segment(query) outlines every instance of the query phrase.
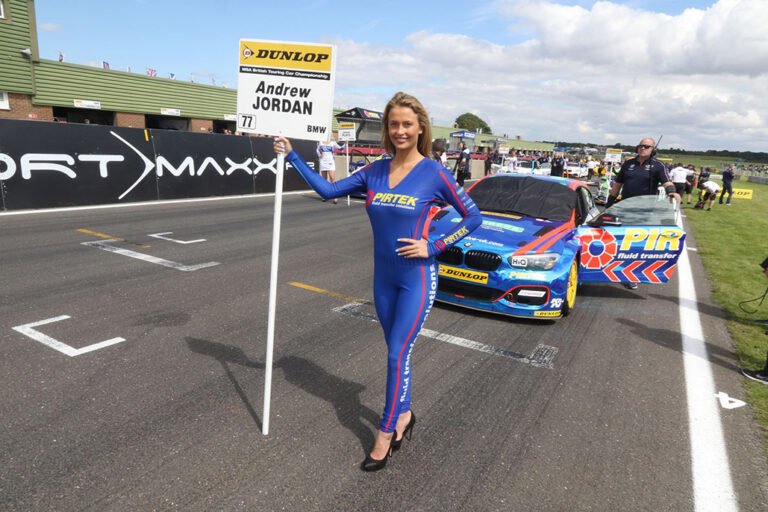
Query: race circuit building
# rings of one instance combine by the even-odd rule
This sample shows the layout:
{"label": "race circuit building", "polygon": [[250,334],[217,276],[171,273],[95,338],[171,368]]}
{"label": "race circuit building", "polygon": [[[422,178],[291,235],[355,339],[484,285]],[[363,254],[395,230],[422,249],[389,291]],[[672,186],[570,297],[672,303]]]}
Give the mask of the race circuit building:
{"label": "race circuit building", "polygon": [[235,131],[236,90],[227,88],[150,76],[150,70],[145,74],[134,73],[39,58],[34,0],[0,0],[0,119],[19,119],[109,125],[122,127],[168,129],[182,131],[223,133],[227,130]]}

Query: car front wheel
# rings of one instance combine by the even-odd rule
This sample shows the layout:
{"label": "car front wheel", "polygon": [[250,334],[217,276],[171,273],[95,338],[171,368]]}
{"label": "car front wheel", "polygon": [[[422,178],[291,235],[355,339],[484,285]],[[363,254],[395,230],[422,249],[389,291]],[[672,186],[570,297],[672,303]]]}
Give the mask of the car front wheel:
{"label": "car front wheel", "polygon": [[569,315],[573,309],[575,303],[578,285],[578,254],[572,265],[568,277],[567,287],[565,300],[562,309],[562,316],[564,317]]}

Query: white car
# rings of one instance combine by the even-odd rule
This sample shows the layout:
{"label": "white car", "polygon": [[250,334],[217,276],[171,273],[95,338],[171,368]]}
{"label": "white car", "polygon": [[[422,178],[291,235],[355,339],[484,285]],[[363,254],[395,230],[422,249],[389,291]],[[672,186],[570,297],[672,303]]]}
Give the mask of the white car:
{"label": "white car", "polygon": [[505,166],[493,164],[491,168],[492,174],[504,174],[508,173],[521,174],[529,174],[546,176],[551,174],[551,165],[548,163],[541,163],[535,160],[519,160],[513,169],[511,163],[509,163]]}
{"label": "white car", "polygon": [[588,170],[586,164],[578,162],[569,162],[566,166],[564,173],[564,177],[579,178],[586,178],[588,175]]}

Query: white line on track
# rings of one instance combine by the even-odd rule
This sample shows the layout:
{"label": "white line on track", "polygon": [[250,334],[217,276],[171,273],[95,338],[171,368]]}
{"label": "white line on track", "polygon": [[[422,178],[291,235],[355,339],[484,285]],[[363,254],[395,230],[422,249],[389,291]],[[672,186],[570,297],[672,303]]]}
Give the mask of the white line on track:
{"label": "white line on track", "polygon": [[208,241],[205,239],[200,239],[185,241],[172,238],[165,236],[166,235],[173,234],[173,232],[164,232],[162,233],[149,234],[148,236],[180,244],[190,244],[203,242]]}
{"label": "white line on track", "polygon": [[733,488],[729,464],[717,401],[712,397],[716,395],[711,364],[709,360],[698,308],[698,301],[689,259],[687,251],[682,251],[678,264],[679,294],[679,310],[681,329],[685,378],[686,382],[691,450],[694,504],[695,512],[734,512],[738,510],[737,500]]}
{"label": "white line on track", "polygon": [[72,318],[66,314],[60,316],[18,326],[12,328],[28,337],[62,353],[70,357],[74,357],[125,341],[123,337],[117,337],[77,349],[36,330],[36,327]]}
{"label": "white line on track", "polygon": [[219,265],[219,262],[208,262],[190,266],[138,252],[115,247],[110,244],[114,243],[119,241],[115,239],[87,242],[83,242],[82,245],[94,247],[110,252],[137,259],[166,267],[189,272],[211,267]]}
{"label": "white line on track", "polygon": [[[508,358],[518,362],[541,368],[553,369],[553,360],[559,349],[555,347],[539,344],[530,355],[523,354],[499,348],[467,339],[423,328],[419,331],[419,336],[432,339],[497,356]],[[353,302],[333,309],[333,311],[358,317],[378,323],[376,316],[365,311],[363,303]]]}

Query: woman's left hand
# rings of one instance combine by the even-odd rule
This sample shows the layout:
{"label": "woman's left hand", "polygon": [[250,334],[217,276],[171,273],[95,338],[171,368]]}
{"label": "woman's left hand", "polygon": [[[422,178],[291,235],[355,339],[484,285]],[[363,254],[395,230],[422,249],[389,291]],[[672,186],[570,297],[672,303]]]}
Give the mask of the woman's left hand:
{"label": "woman's left hand", "polygon": [[399,255],[408,258],[428,258],[429,254],[426,240],[422,239],[399,238],[397,241],[406,244],[396,250]]}
{"label": "woman's left hand", "polygon": [[278,136],[273,139],[273,150],[277,153],[282,153],[287,154],[291,152],[293,148],[289,140],[282,136]]}

